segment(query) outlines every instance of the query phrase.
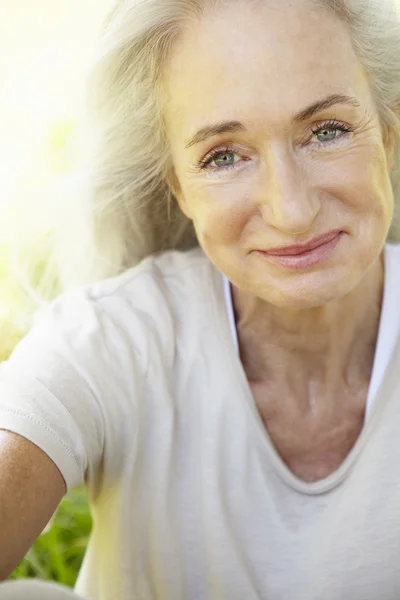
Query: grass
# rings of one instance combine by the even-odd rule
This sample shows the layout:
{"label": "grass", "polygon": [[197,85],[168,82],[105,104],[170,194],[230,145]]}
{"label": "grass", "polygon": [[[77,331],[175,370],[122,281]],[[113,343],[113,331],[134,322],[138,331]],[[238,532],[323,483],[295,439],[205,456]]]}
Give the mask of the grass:
{"label": "grass", "polygon": [[50,524],[31,548],[21,563],[11,575],[9,579],[34,578],[55,581],[68,586],[74,587],[86,549],[88,540],[92,527],[92,519],[85,491],[81,490],[74,490],[64,498]]}

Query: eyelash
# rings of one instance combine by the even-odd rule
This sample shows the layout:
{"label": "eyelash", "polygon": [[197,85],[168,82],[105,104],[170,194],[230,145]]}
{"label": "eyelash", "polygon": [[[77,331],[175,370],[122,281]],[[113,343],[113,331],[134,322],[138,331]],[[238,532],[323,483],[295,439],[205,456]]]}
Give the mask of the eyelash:
{"label": "eyelash", "polygon": [[[210,167],[210,163],[214,160],[226,154],[234,154],[236,153],[231,147],[227,146],[226,148],[213,150],[203,159],[197,163],[197,167],[201,170],[211,169],[215,171],[222,171],[236,168],[239,163],[235,163],[222,167]],[[335,120],[330,120],[312,129],[312,134],[316,135],[322,131],[335,129],[344,133],[349,133],[355,130],[350,126]],[[336,142],[340,138],[335,138],[334,140],[326,142],[320,142],[324,145],[328,145]]]}

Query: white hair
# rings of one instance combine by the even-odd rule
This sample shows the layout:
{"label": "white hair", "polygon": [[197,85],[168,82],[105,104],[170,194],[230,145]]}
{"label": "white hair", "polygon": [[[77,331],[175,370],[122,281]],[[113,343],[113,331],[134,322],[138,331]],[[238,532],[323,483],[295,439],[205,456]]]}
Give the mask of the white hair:
{"label": "white hair", "polygon": [[[78,190],[68,202],[53,257],[61,289],[112,276],[133,266],[146,256],[170,249],[188,249],[198,244],[192,224],[180,210],[166,183],[165,175],[172,166],[163,124],[162,103],[162,80],[174,42],[188,24],[201,17],[210,4],[215,8],[227,0],[119,0],[105,22],[87,84],[87,106],[81,137],[84,144],[84,160]],[[370,77],[372,89],[384,130],[395,133],[397,147],[395,165],[391,175],[395,204],[400,205],[400,188],[399,119],[396,111],[400,104],[400,19],[394,2],[387,0],[312,0],[311,4],[323,6],[335,12],[348,26],[357,56]],[[395,217],[389,239],[399,239]]]}

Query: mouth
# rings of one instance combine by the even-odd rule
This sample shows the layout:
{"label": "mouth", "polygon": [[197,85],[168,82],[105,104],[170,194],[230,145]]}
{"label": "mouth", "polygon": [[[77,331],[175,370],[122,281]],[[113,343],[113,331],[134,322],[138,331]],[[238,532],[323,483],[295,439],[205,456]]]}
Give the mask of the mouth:
{"label": "mouth", "polygon": [[256,251],[261,256],[274,264],[291,269],[305,269],[310,268],[328,259],[340,242],[345,233],[340,230],[335,230],[314,238],[308,242],[295,245]]}
{"label": "mouth", "polygon": [[314,249],[330,241],[336,237],[340,232],[340,230],[331,230],[331,231],[313,238],[310,241],[293,245],[274,248],[263,250],[263,252],[276,256],[297,255]]}

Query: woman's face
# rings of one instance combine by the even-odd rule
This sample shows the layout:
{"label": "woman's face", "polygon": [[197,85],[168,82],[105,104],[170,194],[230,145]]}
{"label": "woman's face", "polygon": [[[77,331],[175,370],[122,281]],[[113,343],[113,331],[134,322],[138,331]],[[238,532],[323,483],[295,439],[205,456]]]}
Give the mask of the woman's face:
{"label": "woman's face", "polygon": [[[200,245],[219,270],[239,289],[279,306],[293,309],[320,306],[343,296],[353,289],[380,255],[390,226],[393,200],[389,178],[394,144],[384,143],[378,117],[366,75],[356,57],[345,25],[332,14],[305,2],[283,0],[254,4],[232,0],[228,7],[207,15],[197,24],[192,24],[175,46],[165,80],[165,123],[171,148],[174,170],[168,180],[183,211],[193,221]],[[287,248],[312,241],[320,247],[304,253],[304,247]],[[327,233],[326,244],[313,239]]]}

